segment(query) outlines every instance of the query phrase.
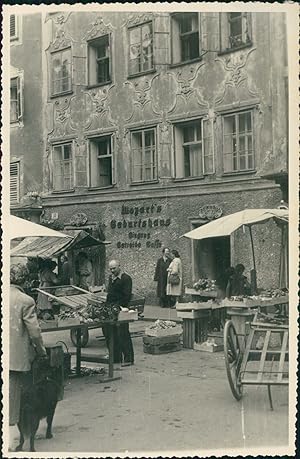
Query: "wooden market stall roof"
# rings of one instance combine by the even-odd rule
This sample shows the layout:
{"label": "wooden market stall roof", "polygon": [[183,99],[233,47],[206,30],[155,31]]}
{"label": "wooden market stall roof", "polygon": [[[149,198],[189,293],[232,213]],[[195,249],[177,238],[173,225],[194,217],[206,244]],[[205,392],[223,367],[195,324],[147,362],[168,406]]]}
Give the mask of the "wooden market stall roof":
{"label": "wooden market stall roof", "polygon": [[27,237],[15,247],[11,251],[11,256],[22,257],[32,257],[49,258],[57,256],[68,250],[77,250],[93,246],[97,246],[111,243],[108,241],[101,241],[96,239],[86,232],[82,230],[75,237],[71,236],[62,237],[62,238],[54,236]]}

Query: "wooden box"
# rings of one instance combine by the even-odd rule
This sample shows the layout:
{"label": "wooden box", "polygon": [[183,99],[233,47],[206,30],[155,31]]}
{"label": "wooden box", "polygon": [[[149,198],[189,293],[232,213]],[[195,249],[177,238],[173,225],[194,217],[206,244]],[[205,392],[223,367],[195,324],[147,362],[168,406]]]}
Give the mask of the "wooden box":
{"label": "wooden box", "polygon": [[206,341],[202,343],[194,343],[194,350],[198,350],[200,351],[213,353],[215,352],[219,352],[224,350],[224,348],[223,344],[217,344],[212,341]]}
{"label": "wooden box", "polygon": [[182,334],[183,330],[181,325],[177,325],[174,327],[172,327],[164,329],[152,329],[148,327],[145,330],[145,334],[146,336],[157,337],[162,337],[169,336],[178,335]]}
{"label": "wooden box", "polygon": [[200,310],[204,310],[211,309],[212,307],[212,301],[207,301],[209,302],[196,302],[180,303],[176,303],[176,310],[179,311],[185,311]]}
{"label": "wooden box", "polygon": [[118,321],[127,320],[138,320],[138,311],[130,311],[126,312],[124,311],[120,311],[118,317]]}
{"label": "wooden box", "polygon": [[261,305],[261,301],[259,300],[252,300],[248,298],[244,298],[243,300],[232,300],[226,299],[222,300],[221,304],[223,307],[230,308],[244,308],[257,307]]}
{"label": "wooden box", "polygon": [[182,311],[177,311],[177,315],[179,318],[186,319],[199,319],[203,317],[205,317],[209,314],[209,310],[205,309],[207,310],[200,310]]}
{"label": "wooden box", "polygon": [[57,328],[58,324],[56,319],[48,320],[40,319],[39,322],[40,327],[42,330],[52,328]]}
{"label": "wooden box", "polygon": [[217,296],[217,291],[213,290],[205,291],[207,290],[197,290],[193,288],[190,288],[186,287],[185,289],[185,293],[191,295],[196,296],[200,296],[212,298],[216,298]]}
{"label": "wooden box", "polygon": [[174,336],[157,337],[143,336],[143,347],[144,353],[154,354],[158,355],[159,354],[163,354],[178,351],[182,349],[181,335],[172,335]]}

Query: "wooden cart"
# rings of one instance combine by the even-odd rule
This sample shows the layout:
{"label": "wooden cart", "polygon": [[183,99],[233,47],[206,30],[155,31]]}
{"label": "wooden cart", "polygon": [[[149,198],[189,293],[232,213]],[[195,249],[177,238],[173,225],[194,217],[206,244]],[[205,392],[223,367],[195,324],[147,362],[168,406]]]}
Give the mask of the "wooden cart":
{"label": "wooden cart", "polygon": [[271,385],[288,385],[288,317],[284,315],[281,316],[261,313],[258,309],[250,325],[250,334],[245,338],[245,346],[243,350],[240,345],[240,337],[237,332],[232,320],[228,320],[225,325],[224,334],[224,351],[227,376],[232,393],[236,400],[241,400],[243,393],[243,386],[248,385],[263,385],[267,386],[271,411],[273,407],[271,392]]}

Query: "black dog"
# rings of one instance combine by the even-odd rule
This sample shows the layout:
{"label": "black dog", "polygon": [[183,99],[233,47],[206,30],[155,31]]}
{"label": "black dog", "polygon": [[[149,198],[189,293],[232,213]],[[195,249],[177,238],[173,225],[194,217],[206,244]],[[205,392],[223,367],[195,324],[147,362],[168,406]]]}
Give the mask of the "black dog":
{"label": "black dog", "polygon": [[20,433],[20,442],[15,451],[22,451],[23,445],[26,439],[30,438],[30,451],[35,451],[34,444],[35,437],[41,419],[46,418],[47,420],[47,425],[46,438],[52,438],[52,423],[58,399],[59,388],[57,383],[53,379],[47,378],[35,384],[29,385],[23,392],[21,398],[20,420],[19,421],[18,426]]}

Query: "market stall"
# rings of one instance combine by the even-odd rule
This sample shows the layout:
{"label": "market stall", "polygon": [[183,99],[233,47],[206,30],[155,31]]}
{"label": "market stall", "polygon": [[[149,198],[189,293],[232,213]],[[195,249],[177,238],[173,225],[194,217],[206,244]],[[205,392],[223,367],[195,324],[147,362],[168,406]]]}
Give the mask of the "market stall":
{"label": "market stall", "polygon": [[[252,255],[251,286],[251,294],[242,296],[232,297],[226,298],[219,302],[219,307],[225,308],[227,313],[231,318],[240,338],[240,345],[243,349],[245,345],[246,327],[246,323],[253,318],[255,311],[258,307],[279,306],[287,309],[288,301],[288,290],[286,284],[282,289],[269,290],[257,289],[256,267],[253,238],[252,235],[252,226],[258,224],[266,222],[271,219],[280,225],[282,233],[282,242],[287,235],[288,213],[288,209],[247,209],[215,220],[191,231],[182,236],[197,240],[231,235],[235,231],[241,227],[247,227],[249,231]],[[287,279],[287,257],[286,253],[287,249],[287,244],[285,244],[285,251],[282,249],[280,264],[280,284],[282,284],[282,278]],[[188,293],[194,295],[205,296],[205,292],[200,290],[197,292],[193,291]]]}

